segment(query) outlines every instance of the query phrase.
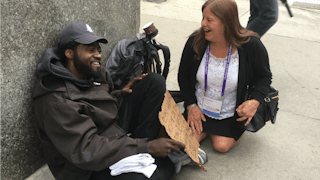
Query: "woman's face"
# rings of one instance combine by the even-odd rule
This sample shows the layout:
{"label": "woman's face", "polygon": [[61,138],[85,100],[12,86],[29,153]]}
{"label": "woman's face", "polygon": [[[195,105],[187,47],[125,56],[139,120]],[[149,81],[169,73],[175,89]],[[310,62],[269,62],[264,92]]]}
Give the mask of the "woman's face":
{"label": "woman's face", "polygon": [[203,29],[205,33],[205,39],[211,42],[220,42],[223,38],[223,40],[225,39],[224,34],[224,29],[225,29],[224,25],[219,18],[212,13],[209,7],[205,7],[203,11],[203,18],[201,24]]}

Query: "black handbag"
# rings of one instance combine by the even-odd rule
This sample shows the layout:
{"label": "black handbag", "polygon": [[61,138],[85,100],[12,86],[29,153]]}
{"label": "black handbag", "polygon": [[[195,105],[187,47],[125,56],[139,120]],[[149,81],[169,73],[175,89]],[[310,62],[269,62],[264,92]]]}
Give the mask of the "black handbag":
{"label": "black handbag", "polygon": [[[241,128],[247,131],[253,132],[257,132],[259,130],[265,125],[267,121],[271,121],[273,125],[274,124],[276,120],[276,116],[279,109],[278,107],[279,95],[279,91],[274,88],[270,86],[270,89],[268,94],[265,99],[264,97],[264,102],[260,104],[257,110],[250,123],[246,126],[244,126],[244,125],[246,121],[243,121],[239,123]],[[254,90],[254,87],[249,87],[247,90],[245,100],[250,100],[251,98],[251,94]]]}

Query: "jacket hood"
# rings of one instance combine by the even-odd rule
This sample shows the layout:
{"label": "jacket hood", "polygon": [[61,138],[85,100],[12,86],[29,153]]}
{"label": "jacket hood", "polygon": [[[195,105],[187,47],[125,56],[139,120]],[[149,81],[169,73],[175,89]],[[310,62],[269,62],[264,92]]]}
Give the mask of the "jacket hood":
{"label": "jacket hood", "polygon": [[48,75],[52,75],[56,77],[71,81],[81,87],[90,87],[92,84],[94,80],[93,78],[89,79],[84,79],[86,80],[79,79],[72,74],[69,70],[64,67],[63,62],[62,64],[63,59],[61,59],[58,52],[58,48],[48,48],[44,53],[40,59],[40,60],[37,66],[37,72],[39,76],[41,79],[46,76]]}

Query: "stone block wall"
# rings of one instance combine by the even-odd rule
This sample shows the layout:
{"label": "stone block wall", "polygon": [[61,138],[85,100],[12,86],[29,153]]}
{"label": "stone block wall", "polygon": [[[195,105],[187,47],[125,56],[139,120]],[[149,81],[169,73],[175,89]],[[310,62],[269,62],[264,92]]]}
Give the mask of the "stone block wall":
{"label": "stone block wall", "polygon": [[97,35],[105,37],[110,42],[106,45],[102,45],[103,57],[102,64],[104,65],[110,53],[114,46],[119,40],[129,38],[134,38],[139,29],[140,15],[140,0],[1,0],[1,176],[0,180],[19,180],[24,179],[33,173],[45,163],[42,151],[33,125],[35,121],[32,105],[32,100],[31,96],[34,88],[34,85],[38,80],[35,73],[36,66],[39,59],[42,54],[47,48],[56,46],[58,34],[62,28],[70,22],[81,21],[88,23]]}

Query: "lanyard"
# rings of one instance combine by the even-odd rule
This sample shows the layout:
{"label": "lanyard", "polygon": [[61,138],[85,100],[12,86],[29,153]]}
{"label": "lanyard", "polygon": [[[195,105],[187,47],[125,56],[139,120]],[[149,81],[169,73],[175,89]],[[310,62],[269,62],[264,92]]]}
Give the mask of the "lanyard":
{"label": "lanyard", "polygon": [[[226,83],[228,71],[229,66],[231,57],[232,45],[230,45],[228,53],[226,65],[225,70],[223,83],[221,95],[221,99],[224,95],[224,94]],[[204,96],[206,95],[207,87],[207,78],[208,70],[209,58],[210,48],[210,44],[207,49],[206,63],[205,70],[205,81]]]}

